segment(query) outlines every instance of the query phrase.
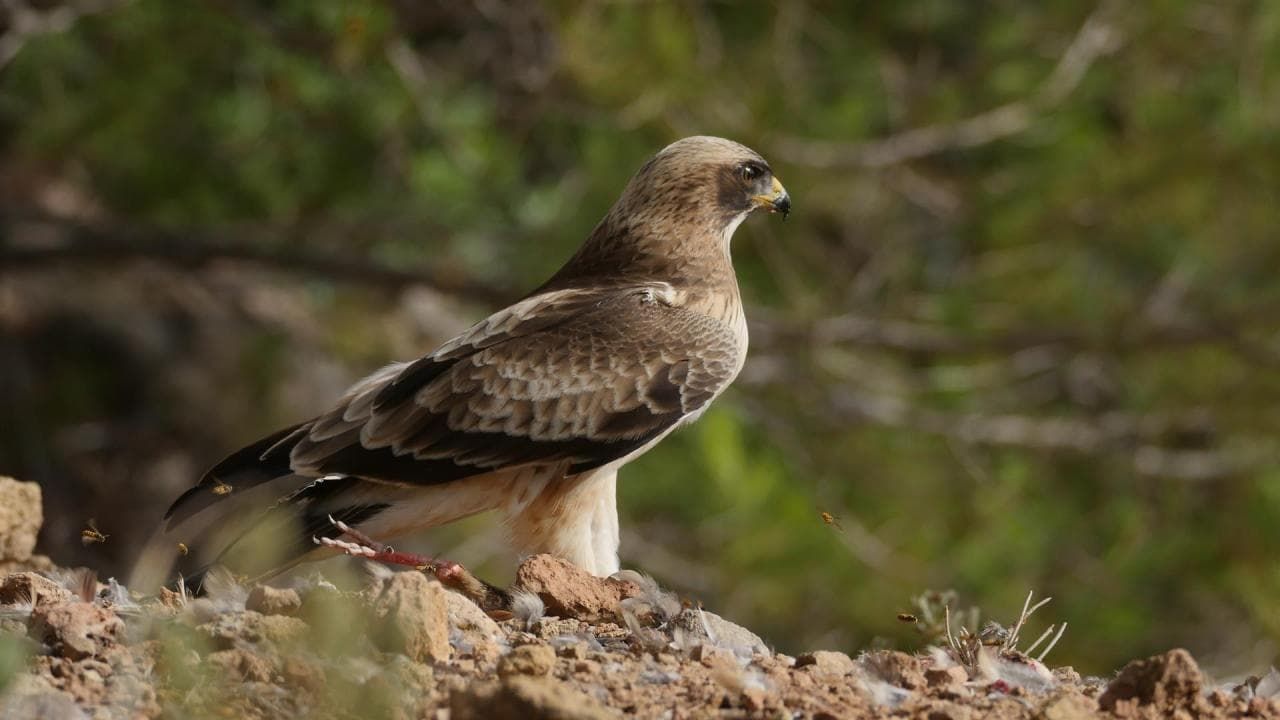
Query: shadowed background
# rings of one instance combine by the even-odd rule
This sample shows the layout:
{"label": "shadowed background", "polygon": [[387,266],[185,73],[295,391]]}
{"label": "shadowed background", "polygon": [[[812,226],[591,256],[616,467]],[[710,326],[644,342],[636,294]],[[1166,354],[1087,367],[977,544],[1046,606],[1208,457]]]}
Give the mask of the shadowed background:
{"label": "shadowed background", "polygon": [[[572,253],[646,156],[685,134],[723,134],[760,150],[792,192],[796,208],[787,224],[754,220],[738,231],[734,252],[751,321],[752,353],[736,386],[700,421],[622,472],[623,562],[757,630],[782,650],[917,645],[919,633],[896,618],[924,589],[944,589],[1008,622],[1030,588],[1055,598],[1036,620],[1070,622],[1054,662],[1105,673],[1130,658],[1184,644],[1221,674],[1274,662],[1280,588],[1280,334],[1280,240],[1280,5],[1273,3],[748,3],[371,2],[309,3],[13,0],[0,13],[0,472],[43,484],[48,519],[40,542],[56,561],[122,576],[169,501],[227,451],[326,407],[349,382],[391,360],[413,358],[540,282]],[[512,566],[486,518],[409,542],[503,580]],[[82,546],[80,532],[92,517],[107,541]]]}

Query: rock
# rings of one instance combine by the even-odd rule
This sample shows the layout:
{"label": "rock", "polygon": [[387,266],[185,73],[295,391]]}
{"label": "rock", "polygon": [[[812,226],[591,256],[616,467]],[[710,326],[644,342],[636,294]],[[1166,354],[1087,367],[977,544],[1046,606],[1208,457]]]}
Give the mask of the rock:
{"label": "rock", "polygon": [[764,710],[770,698],[769,694],[764,688],[750,687],[742,690],[739,697],[739,704],[746,710],[759,713]]}
{"label": "rock", "polygon": [[927,682],[919,659],[906,653],[898,651],[877,651],[865,654],[861,659],[864,665],[878,677],[895,686],[911,690],[926,688]]}
{"label": "rock", "polygon": [[731,650],[714,645],[704,643],[694,648],[691,654],[692,659],[709,668],[728,668],[736,670],[738,666],[735,654]]}
{"label": "rock", "polygon": [[1257,679],[1257,683],[1253,683],[1253,691],[1255,697],[1266,699],[1280,698],[1280,673],[1273,666],[1267,674]]}
{"label": "rock", "polygon": [[1084,681],[1082,677],[1072,666],[1065,666],[1052,669],[1051,673],[1056,683],[1069,685],[1080,684]]}
{"label": "rock", "polygon": [[1037,715],[1040,720],[1089,720],[1096,717],[1098,706],[1097,701],[1076,691],[1058,692],[1049,698],[1041,707]]}
{"label": "rock", "polygon": [[504,635],[498,624],[493,620],[470,599],[456,592],[448,591],[445,595],[447,620],[450,631],[449,639],[454,650],[481,660],[489,660],[496,659],[500,653],[499,643],[503,640]]}
{"label": "rock", "polygon": [[99,655],[121,638],[124,630],[124,622],[112,612],[92,604],[83,602],[66,602],[35,607],[32,616],[31,632],[34,637],[47,644],[60,656],[75,660]]}
{"label": "rock", "polygon": [[404,653],[413,661],[432,663],[447,662],[450,657],[447,590],[437,581],[417,572],[399,572],[384,582],[380,594],[371,602],[374,618],[372,638],[384,651]]}
{"label": "rock", "polygon": [[1139,705],[1155,705],[1158,710],[1191,704],[1199,698],[1203,683],[1203,678],[1195,661],[1185,649],[1175,649],[1164,654],[1130,662],[1107,687],[1099,699],[1099,705],[1103,710],[1112,711],[1120,700],[1136,700]]}
{"label": "rock", "polygon": [[964,704],[948,700],[927,700],[914,710],[920,714],[916,717],[927,718],[931,720],[970,720],[975,718],[1002,717],[1009,717],[996,712],[978,715],[971,707]]}
{"label": "rock", "polygon": [[856,668],[855,662],[847,655],[841,652],[833,651],[815,651],[797,656],[795,665],[795,669],[810,668],[809,672],[813,672],[818,674],[842,676],[854,672]]}
{"label": "rock", "polygon": [[132,718],[158,718],[162,713],[154,684],[154,678],[146,675],[136,667],[126,669],[116,668],[105,689],[102,706],[111,709],[111,717]]}
{"label": "rock", "polygon": [[0,604],[6,605],[30,603],[34,606],[66,602],[73,599],[72,593],[50,579],[33,572],[20,572],[7,575],[0,579]]}
{"label": "rock", "polygon": [[[445,699],[440,683],[436,682],[433,669],[425,664],[412,661],[403,655],[393,655],[386,664],[369,668],[374,672],[360,685],[352,685],[349,691],[360,698],[357,712],[341,713],[345,716],[365,718],[384,718],[388,720],[415,720],[421,718],[440,718],[434,709],[442,705]],[[319,693],[320,698],[333,697],[334,688],[331,681]],[[455,662],[451,669],[458,670],[461,666]],[[321,712],[312,715],[328,716]]]}
{"label": "rock", "polygon": [[[544,640],[551,640],[573,635],[581,631],[584,625],[581,621],[573,619],[543,618],[533,624],[528,632]],[[526,593],[527,597],[537,597]],[[517,618],[516,622],[520,622]]]}
{"label": "rock", "polygon": [[342,655],[361,645],[369,629],[368,617],[370,613],[369,598],[341,592],[331,585],[322,584],[302,593],[302,605],[297,616],[311,629],[306,641],[312,648],[325,655]]}
{"label": "rock", "polygon": [[616,621],[620,619],[620,604],[622,600],[638,595],[641,589],[633,583],[611,578],[599,578],[565,560],[546,554],[530,556],[519,567],[513,589],[534,593],[542,600],[549,615],[591,621],[607,620]]}
{"label": "rock", "polygon": [[36,538],[43,521],[42,502],[40,486],[32,482],[21,482],[9,477],[0,477],[0,560],[25,562],[30,559],[36,544]]}
{"label": "rock", "polygon": [[313,660],[302,657],[290,655],[283,658],[281,666],[281,676],[291,686],[313,693],[317,693],[323,690],[326,684],[326,679],[324,671],[321,665]]}
{"label": "rock", "polygon": [[582,660],[587,658],[590,651],[588,645],[584,639],[571,642],[565,642],[554,646],[558,657],[565,658],[572,660]]}
{"label": "rock", "polygon": [[237,682],[270,682],[275,674],[275,669],[266,655],[247,651],[240,649],[231,649],[214,652],[208,655],[205,660],[208,665],[217,669],[220,676],[229,678]]}
{"label": "rock", "polygon": [[309,635],[310,630],[307,624],[296,618],[276,615],[269,616],[253,611],[222,613],[212,621],[201,625],[198,629],[210,638],[217,649],[233,649],[246,643],[253,644],[265,643],[275,646],[286,647],[291,644],[297,643]]}
{"label": "rock", "polygon": [[958,664],[943,668],[930,668],[923,673],[928,687],[948,687],[962,684],[970,680],[967,671]]}
{"label": "rock", "polygon": [[197,597],[189,600],[181,606],[177,616],[184,623],[191,626],[202,625],[216,620],[224,613],[219,612],[212,601],[205,597]]}
{"label": "rock", "polygon": [[552,670],[556,665],[556,652],[548,645],[521,645],[505,655],[498,661],[498,677],[508,677],[512,675],[531,675],[535,676],[550,675]]}
{"label": "rock", "polygon": [[766,643],[755,633],[712,612],[702,611],[706,624],[711,631],[715,643],[721,647],[725,647],[740,655],[768,655],[770,651]]}
{"label": "rock", "polygon": [[301,607],[301,598],[296,590],[289,588],[284,589],[261,585],[257,585],[251,589],[246,601],[246,609],[266,615],[295,615]]}
{"label": "rock", "polygon": [[711,612],[694,608],[685,608],[673,621],[674,625],[688,633],[694,638],[729,650],[740,656],[749,657],[755,655],[769,656],[771,652],[763,640],[756,634]]}
{"label": "rock", "polygon": [[508,678],[499,683],[478,683],[455,691],[450,695],[449,720],[603,720],[614,717],[596,700],[553,679],[518,676]]}
{"label": "rock", "polygon": [[0,576],[23,571],[34,571],[42,573],[48,573],[57,569],[57,565],[46,555],[34,554],[22,561],[12,560],[0,560]]}
{"label": "rock", "polygon": [[8,720],[87,720],[88,716],[84,712],[77,704],[71,694],[61,690],[49,690],[41,692],[17,694],[9,693],[0,704],[0,716]]}

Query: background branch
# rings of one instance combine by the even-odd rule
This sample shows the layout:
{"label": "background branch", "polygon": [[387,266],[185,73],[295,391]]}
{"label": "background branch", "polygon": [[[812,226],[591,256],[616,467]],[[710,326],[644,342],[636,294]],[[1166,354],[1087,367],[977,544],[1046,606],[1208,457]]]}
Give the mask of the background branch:
{"label": "background branch", "polygon": [[0,273],[59,265],[101,265],[146,260],[192,269],[220,262],[237,262],[253,264],[275,271],[365,285],[393,293],[414,285],[425,286],[442,293],[487,306],[494,306],[517,297],[512,290],[464,276],[461,272],[427,268],[401,269],[373,263],[361,257],[317,253],[293,246],[276,248],[262,242],[234,241],[213,237],[204,232],[184,232],[145,228],[112,227],[44,216],[37,219],[0,214]]}
{"label": "background branch", "polygon": [[899,132],[885,138],[853,144],[843,142],[783,135],[775,139],[771,146],[789,162],[819,168],[859,167],[882,168],[950,150],[973,148],[1016,135],[1028,129],[1039,115],[1060,105],[1077,88],[1091,66],[1098,58],[1116,51],[1122,46],[1119,33],[1106,18],[1113,3],[1107,2],[1095,9],[1082,24],[1046,79],[1030,97],[1006,104],[958,121],[930,125]]}
{"label": "background branch", "polygon": [[0,35],[0,70],[4,69],[17,55],[30,39],[43,35],[65,32],[84,16],[104,12],[115,8],[123,3],[112,0],[71,2],[46,9],[34,7],[21,0],[0,0],[0,9],[6,21],[6,29]]}

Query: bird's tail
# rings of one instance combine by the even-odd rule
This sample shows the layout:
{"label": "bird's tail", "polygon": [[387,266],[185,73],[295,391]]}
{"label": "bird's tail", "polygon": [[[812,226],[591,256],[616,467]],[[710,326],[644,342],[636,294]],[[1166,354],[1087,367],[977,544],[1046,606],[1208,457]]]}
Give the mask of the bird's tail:
{"label": "bird's tail", "polygon": [[290,567],[315,550],[313,538],[339,535],[329,517],[355,525],[381,513],[388,505],[376,484],[345,475],[305,476],[292,472],[290,455],[307,422],[277,432],[226,457],[172,504],[165,516],[163,526],[145,546],[131,576],[131,586],[146,593],[185,578],[187,587],[197,587],[210,566],[221,565],[239,577],[262,578]]}
{"label": "bird's tail", "polygon": [[[350,476],[334,475],[317,478],[288,473],[271,479],[255,478],[249,483],[233,476],[224,478],[222,485],[198,486],[193,491],[222,494],[212,503],[189,492],[176,501],[165,523],[146,545],[131,575],[130,587],[147,593],[181,581],[190,589],[199,590],[205,574],[214,566],[223,566],[235,576],[250,579],[263,579],[290,567],[317,550],[313,538],[341,536],[330,518],[354,525],[371,519],[390,505],[369,498],[370,483]],[[194,501],[201,506],[194,512],[179,512]]]}

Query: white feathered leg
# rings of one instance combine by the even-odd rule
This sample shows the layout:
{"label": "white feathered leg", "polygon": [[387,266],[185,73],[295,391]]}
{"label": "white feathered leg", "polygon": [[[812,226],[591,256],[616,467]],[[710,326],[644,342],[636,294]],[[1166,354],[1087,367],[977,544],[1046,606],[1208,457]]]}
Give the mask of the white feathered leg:
{"label": "white feathered leg", "polygon": [[605,467],[591,473],[569,478],[559,478],[532,483],[522,492],[516,492],[504,509],[511,542],[521,554],[549,553],[565,559],[598,576],[608,576],[618,571],[619,530],[616,503],[616,467]]}

